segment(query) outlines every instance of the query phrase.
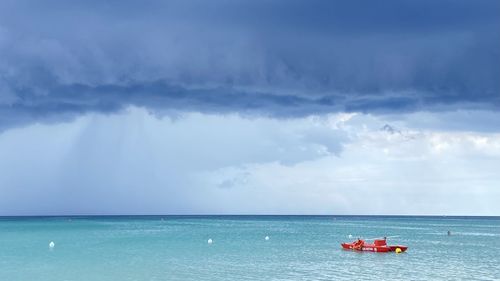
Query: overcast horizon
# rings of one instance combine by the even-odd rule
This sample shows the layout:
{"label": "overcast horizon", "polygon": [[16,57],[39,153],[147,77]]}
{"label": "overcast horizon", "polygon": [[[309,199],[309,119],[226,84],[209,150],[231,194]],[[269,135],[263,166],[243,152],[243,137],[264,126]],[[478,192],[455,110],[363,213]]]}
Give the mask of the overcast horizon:
{"label": "overcast horizon", "polygon": [[207,214],[440,215],[500,216],[500,2],[467,0],[297,1],[293,0],[249,1],[28,1],[0,1],[0,216],[34,215]]}

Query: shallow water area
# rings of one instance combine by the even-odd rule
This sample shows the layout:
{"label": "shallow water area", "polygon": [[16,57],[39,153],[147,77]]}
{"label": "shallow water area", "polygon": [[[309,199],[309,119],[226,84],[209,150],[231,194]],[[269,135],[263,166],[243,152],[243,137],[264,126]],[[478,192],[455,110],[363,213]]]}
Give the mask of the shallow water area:
{"label": "shallow water area", "polygon": [[[376,280],[398,279],[409,280],[500,280],[500,217],[383,217],[361,216],[149,216],[145,217],[62,217],[0,218],[0,280],[38,280],[42,281],[85,280]],[[395,236],[388,240],[389,244],[403,244],[409,246],[408,252],[402,254],[388,253],[364,253],[341,250],[340,243],[359,237],[372,238],[381,236]],[[54,241],[54,248],[49,247],[50,241]],[[448,229],[452,235],[447,235]]]}

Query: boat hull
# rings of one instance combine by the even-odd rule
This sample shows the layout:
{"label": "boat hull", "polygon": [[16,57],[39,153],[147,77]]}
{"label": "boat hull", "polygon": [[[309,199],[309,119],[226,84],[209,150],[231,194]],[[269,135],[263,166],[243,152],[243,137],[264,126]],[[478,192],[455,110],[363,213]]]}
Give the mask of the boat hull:
{"label": "boat hull", "polygon": [[384,245],[366,244],[366,243],[360,247],[356,247],[353,243],[342,243],[342,248],[348,250],[360,251],[377,252],[385,253],[386,252],[395,252],[398,247],[402,251],[400,252],[404,252],[406,251],[408,247],[407,246],[399,245]]}

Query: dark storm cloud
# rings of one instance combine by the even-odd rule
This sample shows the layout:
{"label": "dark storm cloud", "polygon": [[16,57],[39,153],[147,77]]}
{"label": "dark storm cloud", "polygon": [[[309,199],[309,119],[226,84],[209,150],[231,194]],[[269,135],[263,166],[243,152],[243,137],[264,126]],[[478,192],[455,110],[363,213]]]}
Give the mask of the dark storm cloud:
{"label": "dark storm cloud", "polygon": [[129,105],[144,106],[156,112],[170,111],[233,112],[280,117],[298,116],[335,111],[396,112],[466,108],[482,108],[497,109],[500,104],[500,2],[496,1],[267,1],[1,1],[0,9],[0,128],[34,120],[57,120],[90,111],[113,112]]}

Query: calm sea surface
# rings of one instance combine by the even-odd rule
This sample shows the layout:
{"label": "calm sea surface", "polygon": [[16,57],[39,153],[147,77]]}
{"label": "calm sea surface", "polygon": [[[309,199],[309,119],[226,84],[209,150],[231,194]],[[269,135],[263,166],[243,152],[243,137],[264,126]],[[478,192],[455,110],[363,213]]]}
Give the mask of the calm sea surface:
{"label": "calm sea surface", "polygon": [[[157,216],[153,217],[78,217],[46,218],[0,218],[0,280],[5,281],[120,280],[364,280],[500,280],[500,218],[417,217],[253,216],[204,216],[198,217]],[[403,254],[387,253],[361,253],[342,250],[339,243],[350,240],[349,235],[370,238],[380,236],[399,236],[389,239],[389,243],[405,244],[409,246],[408,252]],[[48,245],[53,240],[56,246],[51,250]],[[446,236],[449,229],[453,235]],[[212,238],[212,245],[206,242]]]}

